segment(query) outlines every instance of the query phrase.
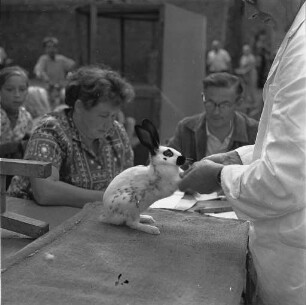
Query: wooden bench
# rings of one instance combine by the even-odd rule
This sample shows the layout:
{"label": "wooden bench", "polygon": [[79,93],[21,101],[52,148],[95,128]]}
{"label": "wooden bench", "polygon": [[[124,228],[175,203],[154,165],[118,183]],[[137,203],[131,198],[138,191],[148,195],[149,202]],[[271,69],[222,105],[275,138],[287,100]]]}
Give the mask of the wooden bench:
{"label": "wooden bench", "polygon": [[31,237],[36,238],[44,234],[49,231],[49,224],[45,222],[34,219],[21,215],[11,212],[6,211],[6,175],[16,175],[40,178],[46,178],[50,176],[52,171],[52,167],[51,163],[35,161],[14,159],[10,159],[0,158],[0,193],[1,215],[1,228],[23,234]]}

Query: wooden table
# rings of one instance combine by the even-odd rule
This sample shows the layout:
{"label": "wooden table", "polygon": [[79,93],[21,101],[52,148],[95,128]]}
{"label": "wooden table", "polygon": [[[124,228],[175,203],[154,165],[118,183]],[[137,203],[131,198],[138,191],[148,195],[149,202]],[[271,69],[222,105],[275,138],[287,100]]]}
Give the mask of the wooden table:
{"label": "wooden table", "polygon": [[[41,206],[37,204],[33,201],[11,197],[7,197],[6,202],[8,212],[26,216],[32,219],[36,219],[44,222],[49,224],[50,231],[80,211],[82,209],[70,207],[52,206]],[[2,260],[10,256],[35,240],[34,239],[25,235],[2,229],[1,230],[1,256]]]}
{"label": "wooden table", "polygon": [[44,162],[31,160],[15,159],[0,158],[0,205],[1,209],[0,213],[1,221],[1,228],[2,228],[19,233],[24,234],[33,238],[36,238],[43,235],[49,231],[49,224],[40,220],[33,219],[25,216],[7,211],[6,204],[6,179],[8,175],[17,175],[29,177],[42,178],[46,178],[50,176],[52,171],[52,167],[51,163]]}
{"label": "wooden table", "polygon": [[101,212],[101,203],[89,203],[78,213],[33,242],[13,256],[6,259],[2,265],[2,304],[134,304],[198,304],[239,305],[246,278],[246,256],[249,225],[246,221],[208,217],[192,212],[183,212],[149,209],[147,213],[154,217],[161,232],[158,236],[149,235],[126,227],[103,224],[98,221],[98,216]]}

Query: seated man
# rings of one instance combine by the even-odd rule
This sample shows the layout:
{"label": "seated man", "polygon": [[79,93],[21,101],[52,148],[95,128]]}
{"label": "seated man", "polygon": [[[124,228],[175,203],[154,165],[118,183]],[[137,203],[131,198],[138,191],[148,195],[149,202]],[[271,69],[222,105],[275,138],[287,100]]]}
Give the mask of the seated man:
{"label": "seated man", "polygon": [[208,75],[203,81],[203,87],[204,91],[202,95],[204,108],[204,112],[193,116],[184,118],[179,122],[174,135],[169,141],[168,146],[175,148],[187,157],[197,161],[209,155],[228,151],[244,145],[253,144],[255,143],[258,125],[257,121],[237,111],[243,100],[243,87],[240,78],[225,72],[221,72]]}

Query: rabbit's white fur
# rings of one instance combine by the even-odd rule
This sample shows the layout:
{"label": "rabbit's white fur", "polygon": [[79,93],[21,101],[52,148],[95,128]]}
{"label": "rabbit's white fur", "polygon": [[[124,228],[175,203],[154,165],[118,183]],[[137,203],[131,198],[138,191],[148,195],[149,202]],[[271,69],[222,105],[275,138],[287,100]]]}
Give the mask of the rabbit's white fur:
{"label": "rabbit's white fur", "polygon": [[[124,224],[131,228],[146,232],[152,234],[160,234],[159,229],[155,226],[149,225],[155,222],[151,216],[140,214],[144,211],[157,200],[170,196],[178,188],[179,174],[182,171],[179,166],[178,157],[185,159],[179,152],[171,148],[163,146],[159,146],[159,138],[154,145],[154,149],[147,143],[143,144],[150,148],[150,164],[147,166],[135,166],[127,169],[115,177],[108,186],[103,197],[103,211],[100,220],[105,223],[120,225]],[[140,139],[141,141],[141,136],[137,134]]]}
{"label": "rabbit's white fur", "polygon": [[150,216],[140,214],[156,201],[169,196],[176,190],[179,179],[179,172],[182,171],[176,164],[176,158],[182,154],[171,148],[170,149],[175,154],[171,157],[165,157],[162,153],[170,148],[161,145],[156,155],[152,157],[148,166],[135,166],[127,169],[115,177],[109,185],[104,194],[103,199],[103,215],[99,218],[103,222],[119,225],[124,224],[134,229],[140,230],[152,234],[160,234],[159,228],[143,223],[154,223],[154,219]]}

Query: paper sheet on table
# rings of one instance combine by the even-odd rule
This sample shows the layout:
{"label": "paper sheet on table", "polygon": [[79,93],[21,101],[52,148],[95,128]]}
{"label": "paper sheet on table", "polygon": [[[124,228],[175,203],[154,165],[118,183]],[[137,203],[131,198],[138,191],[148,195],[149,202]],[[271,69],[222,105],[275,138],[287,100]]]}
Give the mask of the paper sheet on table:
{"label": "paper sheet on table", "polygon": [[236,219],[238,219],[238,218],[235,212],[225,212],[223,213],[205,213],[205,215],[207,215],[220,218]]}
{"label": "paper sheet on table", "polygon": [[174,194],[168,197],[159,200],[153,203],[150,207],[151,208],[157,208],[155,209],[161,208],[165,209],[182,210],[186,210],[190,208],[195,204],[197,200],[192,196],[188,196],[190,197],[186,198],[184,192],[176,191]]}
{"label": "paper sheet on table", "polygon": [[212,192],[214,193],[206,194],[200,194],[198,193],[194,196],[197,201],[200,201],[211,200],[224,198],[224,196],[219,196],[217,192]]}
{"label": "paper sheet on table", "polygon": [[160,208],[178,210],[184,211],[189,209],[193,207],[196,203],[197,201],[204,200],[210,200],[218,198],[217,193],[214,193],[205,195],[201,194],[191,195],[187,195],[183,192],[177,191],[172,195],[170,196],[157,201],[153,203],[150,207],[151,208]]}

